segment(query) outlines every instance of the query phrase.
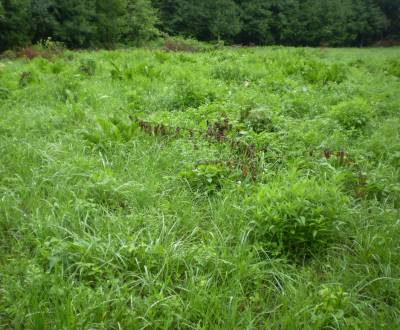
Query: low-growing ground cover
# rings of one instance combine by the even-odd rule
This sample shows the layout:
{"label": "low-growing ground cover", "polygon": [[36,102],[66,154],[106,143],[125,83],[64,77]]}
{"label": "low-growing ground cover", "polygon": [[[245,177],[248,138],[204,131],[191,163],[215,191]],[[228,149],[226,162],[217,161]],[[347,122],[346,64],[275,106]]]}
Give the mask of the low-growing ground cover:
{"label": "low-growing ground cover", "polygon": [[197,54],[146,49],[90,52],[69,52],[47,59],[0,61],[0,328],[133,329],[140,328],[309,329],[395,329],[400,327],[400,252],[399,248],[400,164],[400,49],[296,49],[275,47],[263,48],[208,50]]}

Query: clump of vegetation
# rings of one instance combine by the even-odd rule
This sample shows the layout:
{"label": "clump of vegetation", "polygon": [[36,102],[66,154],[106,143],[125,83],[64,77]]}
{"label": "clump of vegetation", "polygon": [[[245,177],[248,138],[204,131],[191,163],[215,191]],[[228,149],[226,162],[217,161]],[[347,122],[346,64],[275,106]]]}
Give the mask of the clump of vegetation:
{"label": "clump of vegetation", "polygon": [[197,108],[206,103],[212,102],[216,97],[215,92],[209,89],[205,82],[201,86],[200,83],[196,84],[186,78],[178,79],[175,86],[174,92],[171,96],[167,102],[168,108],[174,111],[184,111],[190,108]]}
{"label": "clump of vegetation", "polygon": [[332,118],[338,121],[343,128],[350,130],[358,130],[364,128],[369,122],[372,118],[372,113],[369,106],[367,102],[360,98],[356,98],[349,101],[342,102],[332,108],[331,113]]}
{"label": "clump of vegetation", "polygon": [[267,248],[284,252],[298,257],[323,252],[327,245],[337,239],[340,226],[347,215],[348,209],[348,202],[337,186],[324,182],[319,182],[312,178],[300,178],[291,174],[286,177],[280,177],[260,187],[257,192],[248,199],[247,203],[251,211],[249,217],[254,225],[253,234],[255,239]]}
{"label": "clump of vegetation", "polygon": [[205,164],[201,164],[192,169],[179,173],[184,180],[188,182],[192,190],[196,192],[210,194],[214,193],[222,188],[224,184],[229,182],[231,178],[228,169],[223,165]]}
{"label": "clump of vegetation", "polygon": [[90,130],[84,130],[83,134],[86,140],[96,145],[104,145],[111,142],[127,142],[132,139],[135,135],[137,128],[137,126],[128,119],[124,119],[115,117],[111,118],[96,118],[94,124]]}
{"label": "clump of vegetation", "polygon": [[271,113],[267,108],[263,107],[258,107],[253,109],[250,107],[245,107],[241,112],[241,119],[240,117],[241,122],[245,124],[249,128],[253,130],[257,133],[268,132],[274,131],[274,125]]}
{"label": "clump of vegetation", "polygon": [[96,70],[96,61],[92,59],[85,59],[81,61],[79,69],[81,72],[87,75],[92,76],[95,74]]}
{"label": "clump of vegetation", "polygon": [[295,75],[301,75],[307,83],[314,84],[325,85],[329,83],[341,83],[346,77],[346,71],[343,66],[336,63],[331,64],[311,59],[306,59],[302,56],[288,60],[283,63],[286,73]]}

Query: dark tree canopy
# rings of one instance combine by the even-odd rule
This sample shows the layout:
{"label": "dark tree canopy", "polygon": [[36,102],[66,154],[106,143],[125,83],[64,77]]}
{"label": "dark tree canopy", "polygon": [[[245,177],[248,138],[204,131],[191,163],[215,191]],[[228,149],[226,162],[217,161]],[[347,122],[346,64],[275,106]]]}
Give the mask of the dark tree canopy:
{"label": "dark tree canopy", "polygon": [[140,44],[157,36],[159,31],[169,34],[195,38],[206,41],[223,40],[229,43],[266,45],[271,44],[316,46],[320,45],[341,46],[361,46],[370,44],[383,39],[400,39],[400,0],[0,0],[0,50],[19,47],[48,38],[63,42],[70,47],[112,47],[119,43],[130,44]]}

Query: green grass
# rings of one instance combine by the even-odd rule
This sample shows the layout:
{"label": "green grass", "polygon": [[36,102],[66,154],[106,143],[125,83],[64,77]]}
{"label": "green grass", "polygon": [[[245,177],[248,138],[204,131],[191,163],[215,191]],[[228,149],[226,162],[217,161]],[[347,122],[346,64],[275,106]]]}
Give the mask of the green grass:
{"label": "green grass", "polygon": [[210,50],[202,53],[168,53],[158,50],[131,50],[67,53],[55,59],[0,61],[0,328],[33,329],[398,329],[400,325],[400,213],[400,81],[398,73],[400,49],[297,49],[275,47],[267,48]]}

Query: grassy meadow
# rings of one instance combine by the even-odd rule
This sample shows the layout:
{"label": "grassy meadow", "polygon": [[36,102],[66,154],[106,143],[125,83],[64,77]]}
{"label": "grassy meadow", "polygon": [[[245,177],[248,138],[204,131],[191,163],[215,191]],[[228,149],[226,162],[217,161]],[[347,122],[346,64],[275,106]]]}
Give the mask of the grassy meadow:
{"label": "grassy meadow", "polygon": [[0,329],[400,329],[400,49],[320,49],[269,47],[211,49],[195,53],[145,49],[67,52],[54,58],[0,60]]}

